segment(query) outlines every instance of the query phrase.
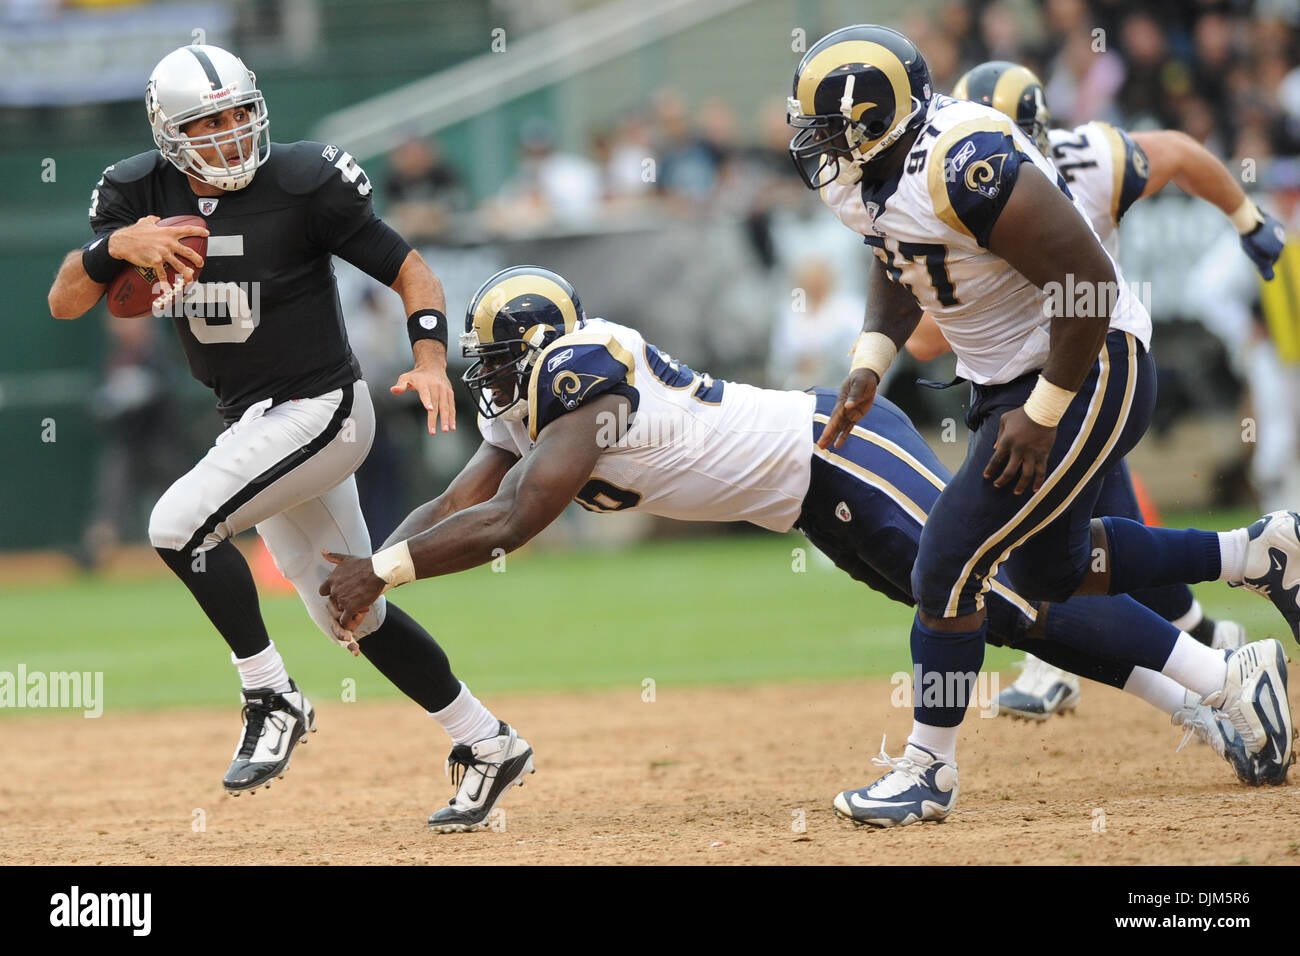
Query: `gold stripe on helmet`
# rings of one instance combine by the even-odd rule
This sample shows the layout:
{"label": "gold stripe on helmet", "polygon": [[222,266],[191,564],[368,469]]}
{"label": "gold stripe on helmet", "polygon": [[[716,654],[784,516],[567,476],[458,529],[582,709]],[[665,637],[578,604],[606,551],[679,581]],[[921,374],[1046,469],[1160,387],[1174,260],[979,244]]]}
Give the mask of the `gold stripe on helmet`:
{"label": "gold stripe on helmet", "polygon": [[958,80],[951,94],[953,98],[961,100],[968,100],[971,98],[968,91],[968,83],[970,75],[970,70]]}
{"label": "gold stripe on helmet", "polygon": [[1031,85],[1042,85],[1037,77],[1027,68],[1017,65],[1006,70],[1000,75],[993,90],[991,107],[1019,122],[1019,101]]}
{"label": "gold stripe on helmet", "polygon": [[532,294],[549,301],[557,307],[564,319],[566,334],[575,330],[578,320],[577,311],[570,297],[560,285],[547,277],[531,274],[525,274],[508,277],[492,287],[481,296],[474,314],[473,326],[478,335],[480,344],[493,344],[493,324],[498,314],[510,301],[523,295]]}
{"label": "gold stripe on helmet", "polygon": [[[899,119],[911,111],[911,95],[906,66],[893,51],[878,43],[860,40],[846,40],[832,45],[812,57],[798,79],[797,97],[804,115],[813,115],[816,90],[831,71],[850,63],[865,63],[880,69],[889,81],[895,95],[895,120]],[[856,122],[867,108],[877,104],[861,103],[853,106],[851,118]],[[878,139],[860,144],[863,150],[870,148]]]}

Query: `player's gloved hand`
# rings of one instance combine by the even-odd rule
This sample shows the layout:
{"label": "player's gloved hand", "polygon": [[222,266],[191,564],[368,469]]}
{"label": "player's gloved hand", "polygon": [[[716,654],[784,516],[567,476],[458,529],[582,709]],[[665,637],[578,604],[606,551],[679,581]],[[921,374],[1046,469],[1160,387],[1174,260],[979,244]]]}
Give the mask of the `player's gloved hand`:
{"label": "player's gloved hand", "polygon": [[319,588],[319,594],[328,598],[328,608],[335,639],[342,643],[346,640],[348,649],[356,656],[359,652],[353,633],[375,601],[387,587],[387,583],[375,574],[371,559],[329,552],[321,552],[327,560],[336,566]]}
{"label": "player's gloved hand", "polygon": [[1280,222],[1270,215],[1260,210],[1263,220],[1251,231],[1241,236],[1240,240],[1243,249],[1253,262],[1264,279],[1268,280],[1274,277],[1273,265],[1281,254],[1286,238],[1285,230]]}
{"label": "player's gloved hand", "polygon": [[447,375],[444,357],[441,365],[434,363],[418,365],[410,371],[403,373],[390,389],[392,394],[399,395],[409,390],[416,390],[428,414],[428,430],[431,435],[436,433],[438,420],[442,419],[442,432],[456,429],[454,391]]}
{"label": "player's gloved hand", "polygon": [[871,369],[861,368],[852,371],[843,383],[835,406],[817,444],[822,449],[841,446],[859,420],[868,412],[873,404],[879,382],[878,376]]}
{"label": "player's gloved hand", "polygon": [[116,230],[109,238],[109,252],[114,258],[121,259],[139,267],[153,269],[156,274],[163,275],[163,267],[168,266],[184,277],[186,284],[193,279],[194,267],[202,267],[203,259],[196,251],[182,244],[181,239],[195,235],[209,236],[208,229],[191,226],[178,226],[158,227],[159,216],[145,216],[132,225]]}
{"label": "player's gloved hand", "polygon": [[1004,413],[1000,421],[994,453],[983,473],[984,479],[994,479],[994,487],[1004,487],[1019,476],[1013,493],[1020,495],[1028,488],[1037,491],[1042,485],[1046,475],[1048,456],[1055,441],[1057,429],[1035,423],[1021,407]]}

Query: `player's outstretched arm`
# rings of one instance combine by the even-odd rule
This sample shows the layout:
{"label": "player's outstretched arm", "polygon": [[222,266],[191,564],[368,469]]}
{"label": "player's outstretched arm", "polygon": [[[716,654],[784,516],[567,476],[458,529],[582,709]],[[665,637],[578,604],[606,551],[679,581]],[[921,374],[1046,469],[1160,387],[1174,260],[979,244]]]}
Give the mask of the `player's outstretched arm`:
{"label": "player's outstretched arm", "polygon": [[608,421],[627,422],[631,407],[628,397],[607,393],[558,418],[543,430],[534,448],[508,471],[491,500],[455,513],[432,528],[375,555],[373,559],[326,553],[327,559],[338,565],[320,588],[320,594],[329,597],[331,614],[349,632],[377,597],[391,585],[448,574],[488,563],[502,554],[516,550],[555,520],[585,484],[605,446],[601,439],[609,434]]}
{"label": "player's outstretched arm", "polygon": [[180,241],[187,236],[208,234],[207,230],[188,226],[157,226],[159,216],[147,216],[130,225],[101,236],[87,247],[74,250],[65,257],[47,296],[51,314],[55,319],[76,319],[95,305],[103,295],[108,283],[97,281],[87,272],[86,259],[106,252],[110,271],[116,261],[118,270],[129,263],[145,268],[152,268],[161,275],[165,265],[182,274],[187,282],[193,278],[194,267],[202,267],[203,258]]}
{"label": "player's outstretched arm", "polygon": [[1171,181],[1185,192],[1214,204],[1232,221],[1240,235],[1243,248],[1266,280],[1273,277],[1273,265],[1281,253],[1285,234],[1279,222],[1258,208],[1223,164],[1203,146],[1182,131],[1163,130],[1128,134],[1147,156],[1149,168],[1147,183],[1140,197],[1153,195]]}
{"label": "player's outstretched arm", "polygon": [[1096,293],[1090,314],[1075,314],[1069,303],[1051,321],[1049,354],[1034,393],[1024,407],[1003,414],[995,451],[983,474],[1000,488],[1016,480],[1015,493],[1040,488],[1045,477],[1047,458],[1056,437],[1056,422],[1072,394],[1079,389],[1102,348],[1109,325],[1109,312],[1118,292],[1115,269],[1096,236],[1069,199],[1032,164],[1023,163],[1011,194],[990,233],[988,248],[1009,263],[1037,287],[1065,289],[1072,278],[1074,289],[1092,287]]}
{"label": "player's outstretched arm", "polygon": [[519,459],[516,455],[485,441],[462,470],[452,481],[441,495],[413,510],[384,543],[385,548],[414,536],[431,528],[451,515],[489,500],[499,491],[502,480]]}
{"label": "player's outstretched arm", "polygon": [[818,441],[818,446],[824,449],[842,445],[858,421],[870,410],[879,383],[890,363],[915,329],[921,317],[921,310],[911,292],[903,285],[889,280],[881,262],[873,256],[868,275],[867,308],[862,332],[854,347],[850,372],[843,384],[829,420]]}
{"label": "player's outstretched arm", "polygon": [[[427,337],[412,342],[414,364],[412,370],[402,374],[390,389],[393,394],[401,394],[408,390],[415,390],[428,413],[428,429],[430,434],[436,434],[439,417],[444,431],[455,430],[455,402],[453,389],[447,375],[447,349],[444,343]],[[441,283],[417,250],[412,249],[407,255],[391,287],[401,297],[408,316],[432,310],[442,314],[441,322],[445,323],[446,301]],[[446,337],[447,329],[442,329],[442,337]]]}

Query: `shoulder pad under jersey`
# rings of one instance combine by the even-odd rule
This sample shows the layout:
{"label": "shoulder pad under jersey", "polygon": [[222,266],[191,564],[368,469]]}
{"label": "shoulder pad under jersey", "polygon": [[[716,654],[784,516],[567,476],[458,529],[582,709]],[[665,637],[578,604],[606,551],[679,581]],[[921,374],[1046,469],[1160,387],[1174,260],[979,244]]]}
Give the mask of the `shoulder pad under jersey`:
{"label": "shoulder pad under jersey", "polygon": [[272,162],[278,185],[287,193],[295,195],[310,194],[336,180],[344,186],[365,196],[370,193],[370,182],[352,155],[338,146],[309,141],[300,141],[288,144],[272,144]]}
{"label": "shoulder pad under jersey", "polygon": [[1139,145],[1124,131],[1107,123],[1098,121],[1090,125],[1099,130],[1104,142],[1099,146],[1110,151],[1113,186],[1111,196],[1111,213],[1116,225],[1128,209],[1142,194],[1146,187],[1150,171],[1148,158]]}
{"label": "shoulder pad under jersey", "polygon": [[104,170],[103,177],[112,182],[123,184],[140,181],[156,171],[169,165],[159,151],[155,149],[137,154],[116,162]]}
{"label": "shoulder pad under jersey", "polygon": [[992,230],[1015,185],[1022,156],[1010,130],[1010,121],[981,117],[957,123],[939,136],[932,148],[927,171],[929,191],[937,216],[952,229],[973,238],[985,248]]}
{"label": "shoulder pad under jersey", "polygon": [[635,388],[635,361],[633,355],[610,332],[578,331],[559,338],[543,351],[534,366],[528,389],[528,409],[530,438],[535,441],[543,428],[552,421],[597,396],[612,391],[628,395],[633,401],[634,411],[638,397]]}

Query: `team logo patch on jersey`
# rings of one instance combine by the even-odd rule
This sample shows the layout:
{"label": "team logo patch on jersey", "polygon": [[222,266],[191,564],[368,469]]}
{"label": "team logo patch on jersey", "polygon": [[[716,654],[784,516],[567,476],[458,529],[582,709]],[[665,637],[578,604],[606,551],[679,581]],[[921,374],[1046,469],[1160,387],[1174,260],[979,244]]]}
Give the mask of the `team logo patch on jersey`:
{"label": "team logo patch on jersey", "polygon": [[836,517],[843,522],[847,523],[852,520],[852,514],[845,501],[841,501],[836,505],[835,512]]}
{"label": "team logo patch on jersey", "polygon": [[995,199],[999,195],[1002,170],[1007,157],[1006,153],[999,153],[971,164],[965,174],[964,181],[967,189],[973,190],[990,199]]}
{"label": "team logo patch on jersey", "polygon": [[217,207],[219,200],[215,198],[203,198],[198,200],[198,207],[201,214],[205,216],[211,215]]}
{"label": "team logo patch on jersey", "polygon": [[559,366],[572,357],[574,353],[572,348],[566,348],[549,359],[546,366],[546,372],[554,372]]}
{"label": "team logo patch on jersey", "polygon": [[578,406],[586,395],[596,386],[602,382],[606,381],[606,377],[587,373],[579,373],[567,370],[557,375],[552,385],[552,391],[568,410],[572,410]]}
{"label": "team logo patch on jersey", "polygon": [[337,146],[329,145],[323,150],[322,155],[327,161],[334,161],[339,151]]}

